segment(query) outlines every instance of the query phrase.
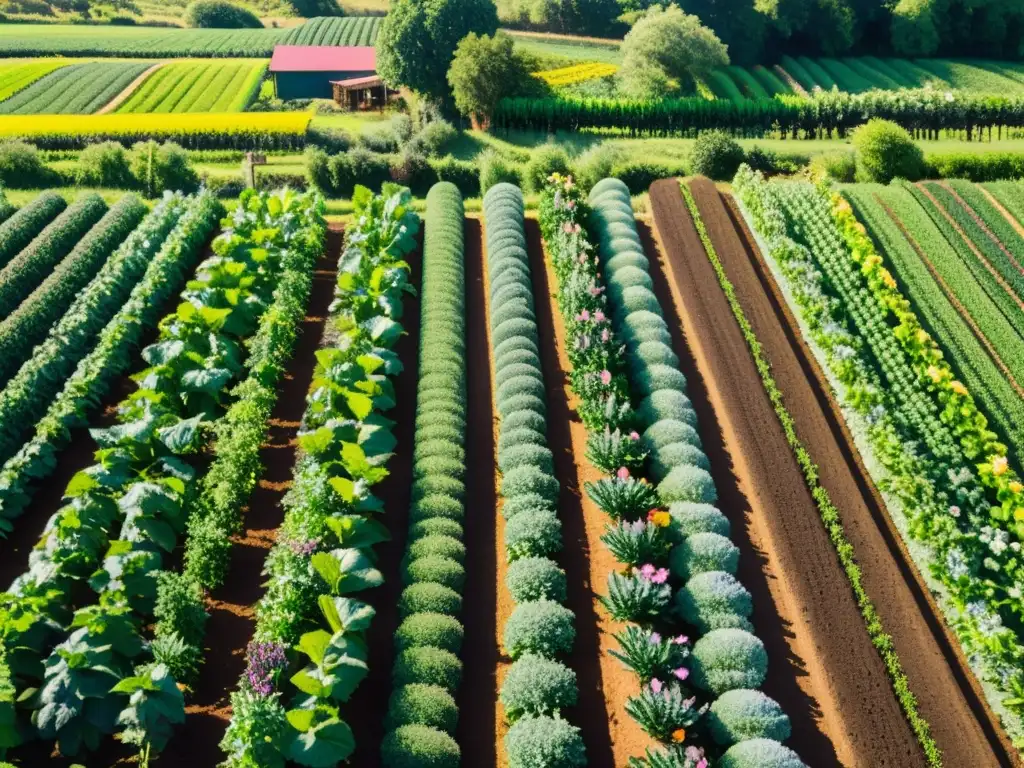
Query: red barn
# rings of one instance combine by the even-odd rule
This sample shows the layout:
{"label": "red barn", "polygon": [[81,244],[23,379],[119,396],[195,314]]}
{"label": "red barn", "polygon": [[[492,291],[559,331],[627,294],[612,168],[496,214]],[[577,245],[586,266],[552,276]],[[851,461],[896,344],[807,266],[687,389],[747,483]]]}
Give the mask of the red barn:
{"label": "red barn", "polygon": [[270,68],[274,78],[277,98],[285,100],[319,98],[333,98],[332,82],[347,81],[376,77],[376,65],[375,48],[367,46],[280,46],[275,46]]}

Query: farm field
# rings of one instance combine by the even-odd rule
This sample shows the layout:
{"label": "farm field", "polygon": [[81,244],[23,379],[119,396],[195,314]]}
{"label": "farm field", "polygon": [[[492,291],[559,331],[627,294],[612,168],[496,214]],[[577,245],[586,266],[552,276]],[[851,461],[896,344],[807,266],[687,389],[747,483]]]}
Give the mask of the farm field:
{"label": "farm field", "polygon": [[281,40],[281,44],[291,45],[320,46],[324,45],[347,46],[373,46],[382,21],[380,16],[355,16],[353,17],[321,17],[308,19],[302,24],[291,29]]}
{"label": "farm field", "polygon": [[66,65],[66,62],[51,60],[32,61],[28,60],[5,63],[0,66],[0,101],[4,100],[32,84],[46,75]]}
{"label": "farm field", "polygon": [[0,103],[0,115],[73,114],[91,114],[100,110],[150,67],[152,63],[137,61],[123,62],[95,62],[72,64],[57,69],[31,83]]}
{"label": "farm field", "polygon": [[116,110],[120,114],[141,113],[177,113],[200,112],[226,113],[244,111],[255,98],[268,65],[267,60],[234,60],[228,61],[192,60],[167,63],[148,76],[123,102]]}

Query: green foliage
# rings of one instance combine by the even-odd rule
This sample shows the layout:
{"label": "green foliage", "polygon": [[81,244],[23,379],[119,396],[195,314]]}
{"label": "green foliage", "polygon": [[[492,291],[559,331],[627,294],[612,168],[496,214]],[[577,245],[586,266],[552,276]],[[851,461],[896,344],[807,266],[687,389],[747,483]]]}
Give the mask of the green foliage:
{"label": "green foliage", "polygon": [[125,188],[134,184],[127,153],[122,145],[116,142],[101,142],[89,146],[80,153],[75,172],[76,183],[82,186]]}
{"label": "green foliage", "polygon": [[400,625],[395,635],[396,646],[401,650],[428,646],[458,654],[461,647],[464,632],[462,624],[456,619],[447,615],[431,613],[417,613],[406,618]]}
{"label": "green foliage", "polygon": [[542,716],[527,716],[520,719],[510,728],[505,738],[505,747],[508,755],[510,768],[581,768],[586,765],[585,749],[579,729],[558,717]]}
{"label": "green foliage", "polygon": [[778,703],[760,691],[739,689],[725,692],[712,703],[707,718],[711,734],[717,744],[726,746],[751,739],[770,739],[781,742],[789,738],[791,732],[790,721]]}
{"label": "green foliage", "polygon": [[417,613],[438,613],[456,616],[461,613],[462,601],[461,594],[456,590],[438,583],[431,582],[413,583],[404,589],[399,600],[399,614],[404,617]]}
{"label": "green foliage", "polygon": [[619,622],[636,622],[649,623],[659,618],[668,606],[671,599],[671,587],[667,584],[668,571],[663,569],[658,577],[647,576],[638,569],[629,574],[624,574],[613,571],[608,573],[607,584],[607,595],[600,598],[612,619]]}
{"label": "green foliage", "polygon": [[186,9],[185,20],[188,26],[194,28],[238,29],[249,28],[262,28],[262,24],[257,16],[247,8],[233,4],[224,0],[193,0]]}
{"label": "green foliage", "polygon": [[552,475],[535,466],[523,466],[512,469],[503,475],[501,485],[501,494],[507,498],[523,494],[530,494],[534,493],[553,502],[557,501],[559,490],[559,483]]}
{"label": "green foliage", "polygon": [[506,623],[503,633],[503,646],[513,660],[526,653],[534,653],[547,657],[569,652],[575,640],[574,615],[570,610],[550,600],[539,600],[518,605],[513,611]]}
{"label": "green foliage", "polygon": [[875,119],[860,128],[854,133],[853,142],[856,152],[857,180],[887,183],[896,177],[914,181],[920,178],[924,170],[923,152],[905,129],[890,121]]}
{"label": "green foliage", "polygon": [[735,574],[738,565],[739,549],[726,537],[716,533],[706,532],[686,536],[681,543],[674,548],[671,554],[672,573],[684,581],[688,581],[697,574],[709,571],[724,571],[730,574]]}
{"label": "green foliage", "polygon": [[120,735],[123,741],[138,747],[147,761],[151,749],[157,752],[162,750],[172,735],[173,726],[185,722],[185,709],[184,698],[168,668],[161,663],[137,668],[132,676],[122,679],[111,689],[112,693],[128,694],[129,698],[128,706],[119,713],[117,722],[124,728]]}
{"label": "green foliage", "polygon": [[501,154],[494,150],[488,150],[480,155],[477,160],[480,170],[480,185],[481,191],[486,193],[491,187],[505,183],[518,185],[521,181],[521,174],[518,164],[509,160]]}
{"label": "green foliage", "polygon": [[857,167],[856,162],[856,153],[848,151],[834,151],[815,155],[812,159],[809,167],[813,174],[820,174],[840,183],[851,183],[855,181]]}
{"label": "green foliage", "polygon": [[798,755],[790,749],[770,739],[757,738],[741,742],[732,747],[718,760],[717,765],[723,768],[804,768],[805,764],[800,759]]}
{"label": "green foliage", "polygon": [[672,419],[662,419],[651,424],[643,433],[642,440],[649,450],[654,451],[670,444],[681,442],[687,443],[696,447],[700,447],[700,438],[694,427],[685,422]]}
{"label": "green foliage", "polygon": [[465,570],[457,561],[438,555],[430,555],[425,557],[421,557],[413,561],[406,566],[403,573],[403,580],[408,584],[423,582],[434,583],[449,587],[457,591],[461,591],[465,578]]}
{"label": "green foliage", "polygon": [[0,142],[0,184],[9,188],[34,188],[47,186],[52,174],[46,166],[34,145],[18,140],[7,140]]}
{"label": "green foliage", "polygon": [[697,721],[702,712],[695,708],[695,699],[688,696],[688,691],[676,682],[663,683],[659,680],[652,680],[649,685],[642,688],[639,694],[630,697],[625,704],[625,710],[640,726],[644,731],[662,743],[672,743],[674,734],[680,729],[686,730]]}
{"label": "green foliage", "polygon": [[621,88],[636,98],[655,100],[677,92],[693,89],[693,79],[711,70],[729,64],[727,48],[712,31],[703,25],[697,16],[685,14],[676,4],[666,7],[654,6],[634,25],[622,43],[623,64],[619,71]]}
{"label": "green foliage", "polygon": [[718,628],[735,627],[752,631],[748,620],[752,612],[752,599],[749,593],[735,577],[725,571],[712,571],[699,572],[688,580],[683,589],[676,593],[675,600],[676,609],[687,622],[705,633]]}
{"label": "green foliage", "polygon": [[577,702],[578,692],[575,672],[559,662],[531,653],[526,653],[513,663],[506,674],[499,696],[505,710],[507,720],[513,723],[523,716],[556,715],[564,708],[574,706]]}
{"label": "green foliage", "polygon": [[396,659],[392,676],[394,684],[398,686],[416,683],[439,686],[454,692],[460,682],[462,673],[462,663],[454,653],[437,648],[425,646],[409,648],[401,652]]}
{"label": "green foliage", "polygon": [[0,267],[6,266],[10,261],[15,256],[43,231],[46,226],[66,208],[67,204],[60,196],[52,192],[44,192],[8,217],[0,226]]}
{"label": "green foliage", "polygon": [[[562,549],[562,537],[561,520],[548,508],[531,508],[523,511],[516,511],[511,516],[509,510],[504,511],[508,519],[505,530],[505,547],[507,556],[510,561],[526,557],[547,557]],[[506,502],[506,508],[512,502]]]}
{"label": "green foliage", "polygon": [[700,134],[692,146],[690,157],[690,170],[692,174],[706,176],[714,180],[727,181],[732,179],[739,167],[745,160],[744,150],[730,135],[722,131],[707,131]]}
{"label": "green foliage", "polygon": [[475,120],[479,124],[486,126],[499,100],[511,94],[521,93],[533,82],[540,82],[531,77],[525,61],[514,48],[514,41],[507,35],[498,33],[491,37],[471,32],[458,42],[447,76],[447,81],[451,88],[455,104],[460,113]]}
{"label": "green foliage", "polygon": [[386,734],[381,747],[382,764],[388,768],[457,768],[460,764],[460,750],[457,742],[450,736],[442,731],[422,725],[406,725]]}
{"label": "green foliage", "polygon": [[933,55],[939,46],[940,36],[934,13],[936,3],[932,0],[899,0],[892,10],[891,37],[890,41],[894,53],[900,56],[911,57],[921,57]]}
{"label": "green foliage", "polygon": [[506,585],[512,598],[516,603],[520,603],[544,599],[562,603],[566,601],[566,576],[564,571],[553,561],[545,557],[522,557],[511,563],[506,574]]}
{"label": "green foliage", "polygon": [[731,528],[728,518],[717,508],[709,504],[704,504],[689,502],[676,502],[669,505],[668,510],[673,519],[673,524],[682,535],[689,535],[707,532],[718,534],[729,538]]}
{"label": "green foliage", "polygon": [[187,153],[178,145],[168,141],[163,144],[151,141],[135,143],[130,153],[130,163],[131,173],[149,197],[157,197],[164,190],[193,191],[198,185],[198,176],[192,168]]}
{"label": "green foliage", "polygon": [[768,659],[763,644],[757,637],[742,629],[725,628],[711,631],[696,642],[692,651],[691,680],[698,688],[719,695],[727,691],[742,688],[758,688],[763,682],[766,674]]}
{"label": "green foliage", "polygon": [[555,144],[550,143],[533,150],[525,167],[523,182],[527,190],[536,193],[541,193],[549,178],[553,173],[568,174],[570,170],[570,160],[564,149]]}
{"label": "green foliage", "polygon": [[714,503],[717,499],[717,494],[712,477],[707,471],[695,466],[681,465],[672,469],[657,486],[658,495],[665,504],[681,501],[686,501],[704,503]]}
{"label": "green foliage", "polygon": [[444,687],[420,683],[411,683],[395,689],[391,695],[385,728],[393,729],[406,725],[421,725],[435,728],[450,734],[454,734],[458,718],[458,709],[454,699]]}

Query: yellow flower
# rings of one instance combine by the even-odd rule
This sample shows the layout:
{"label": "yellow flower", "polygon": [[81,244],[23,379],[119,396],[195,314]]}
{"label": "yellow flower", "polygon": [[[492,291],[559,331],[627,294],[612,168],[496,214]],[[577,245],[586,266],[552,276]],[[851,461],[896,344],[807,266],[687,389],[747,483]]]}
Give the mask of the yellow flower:
{"label": "yellow flower", "polygon": [[1014,517],[1016,521],[1024,521],[1024,507],[1020,507],[1015,510]]}
{"label": "yellow flower", "polygon": [[1024,492],[1024,484],[1018,481],[1014,481],[1009,484],[1009,489],[1012,493],[1017,494]]}
{"label": "yellow flower", "polygon": [[997,456],[992,461],[992,471],[994,475],[999,476],[1003,475],[1008,469],[1008,459],[1004,456]]}
{"label": "yellow flower", "polygon": [[968,390],[960,381],[954,380],[949,385],[952,390],[959,395],[964,396],[968,395]]}
{"label": "yellow flower", "polygon": [[917,342],[920,344],[925,344],[930,338],[928,333],[922,329],[918,329],[916,336]]}
{"label": "yellow flower", "polygon": [[882,270],[882,279],[885,285],[894,290],[897,286],[895,279],[892,276],[887,270]]}
{"label": "yellow flower", "polygon": [[650,515],[649,519],[651,523],[658,527],[667,527],[671,521],[671,515],[665,511],[658,511]]}
{"label": "yellow flower", "polygon": [[933,382],[937,383],[942,379],[942,374],[940,370],[937,366],[932,365],[928,367],[927,374]]}

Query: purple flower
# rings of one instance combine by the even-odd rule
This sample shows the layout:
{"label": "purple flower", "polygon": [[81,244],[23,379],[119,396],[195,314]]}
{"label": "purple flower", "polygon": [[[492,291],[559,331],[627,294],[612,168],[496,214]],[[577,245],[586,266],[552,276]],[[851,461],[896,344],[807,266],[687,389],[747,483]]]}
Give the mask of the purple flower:
{"label": "purple flower", "polygon": [[256,693],[266,696],[273,692],[278,671],[284,668],[287,664],[284,645],[271,642],[261,642],[251,641],[247,647],[247,663],[246,676],[250,686]]}
{"label": "purple flower", "polygon": [[294,554],[301,556],[311,556],[317,549],[320,543],[318,538],[303,540],[288,540],[287,545]]}
{"label": "purple flower", "polygon": [[684,645],[688,643],[688,637],[684,635],[679,635],[672,639],[672,643],[679,645]]}
{"label": "purple flower", "polygon": [[650,644],[659,644],[662,642],[662,638],[660,634],[656,632],[651,632],[649,639]]}

